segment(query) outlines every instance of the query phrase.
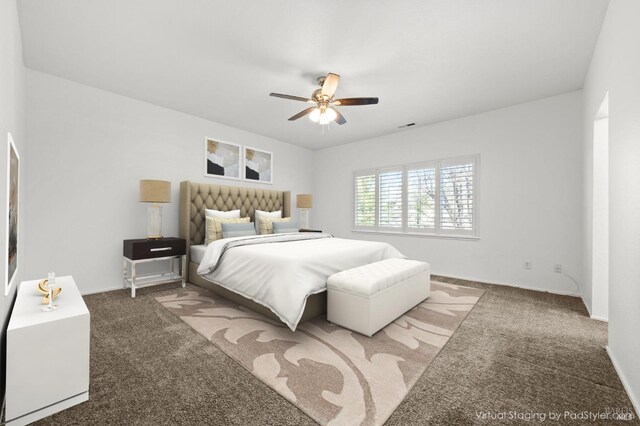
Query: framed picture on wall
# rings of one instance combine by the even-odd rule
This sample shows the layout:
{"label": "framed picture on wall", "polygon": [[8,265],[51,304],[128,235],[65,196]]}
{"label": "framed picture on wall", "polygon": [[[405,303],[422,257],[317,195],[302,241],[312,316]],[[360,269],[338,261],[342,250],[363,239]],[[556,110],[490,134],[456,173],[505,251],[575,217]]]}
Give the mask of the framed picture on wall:
{"label": "framed picture on wall", "polygon": [[204,175],[208,177],[213,177],[240,180],[241,166],[241,147],[240,145],[211,138],[205,138],[204,147]]}
{"label": "framed picture on wall", "polygon": [[272,184],[273,182],[273,155],[271,152],[265,151],[250,147],[244,147],[244,180],[261,183]]}
{"label": "framed picture on wall", "polygon": [[18,267],[18,218],[19,196],[19,155],[10,133],[8,133],[7,164],[7,213],[6,224],[7,246],[6,267],[5,296],[9,293],[10,288],[15,278]]}

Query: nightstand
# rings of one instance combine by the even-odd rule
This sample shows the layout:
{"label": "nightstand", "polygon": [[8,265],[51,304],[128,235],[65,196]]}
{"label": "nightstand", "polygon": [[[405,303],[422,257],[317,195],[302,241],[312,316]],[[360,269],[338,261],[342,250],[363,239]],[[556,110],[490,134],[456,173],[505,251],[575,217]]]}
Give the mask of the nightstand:
{"label": "nightstand", "polygon": [[[186,240],[181,238],[167,237],[160,239],[132,239],[123,241],[123,287],[131,286],[131,298],[135,297],[136,288],[138,288],[170,282],[181,281],[184,288],[186,284],[185,280],[186,264]],[[143,263],[162,262],[169,262],[170,267],[169,271],[157,274],[138,276],[136,272],[136,266]]]}
{"label": "nightstand", "polygon": [[324,232],[322,230],[306,229],[299,229],[299,232],[311,232],[320,233]]}

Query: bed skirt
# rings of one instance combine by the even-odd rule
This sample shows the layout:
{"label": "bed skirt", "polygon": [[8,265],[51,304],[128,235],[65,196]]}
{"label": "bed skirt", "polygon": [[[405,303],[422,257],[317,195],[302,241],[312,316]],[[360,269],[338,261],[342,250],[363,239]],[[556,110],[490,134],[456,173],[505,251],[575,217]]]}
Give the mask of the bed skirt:
{"label": "bed skirt", "polygon": [[[246,307],[271,319],[281,322],[277,315],[268,308],[227,289],[202,278],[197,272],[199,264],[190,261],[189,266],[189,282],[203,288],[205,288],[233,302]],[[326,315],[327,309],[327,291],[309,296],[307,300],[304,312],[299,323],[302,323],[322,315]]]}

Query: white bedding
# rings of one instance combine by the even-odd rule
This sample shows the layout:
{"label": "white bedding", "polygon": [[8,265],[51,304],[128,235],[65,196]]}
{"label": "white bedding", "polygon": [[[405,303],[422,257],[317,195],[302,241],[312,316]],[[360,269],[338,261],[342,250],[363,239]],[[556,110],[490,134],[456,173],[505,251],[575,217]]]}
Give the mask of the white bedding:
{"label": "white bedding", "polygon": [[206,250],[207,246],[205,245],[191,245],[190,248],[190,261],[199,264],[201,263],[204,257]]}
{"label": "white bedding", "polygon": [[387,243],[333,238],[330,234],[308,233],[292,233],[231,238],[215,241],[207,246],[205,255],[198,269],[198,274],[209,280],[271,309],[291,330],[295,330],[304,310],[308,296],[326,290],[326,282],[328,277],[337,272],[389,258],[405,258],[400,252]]}

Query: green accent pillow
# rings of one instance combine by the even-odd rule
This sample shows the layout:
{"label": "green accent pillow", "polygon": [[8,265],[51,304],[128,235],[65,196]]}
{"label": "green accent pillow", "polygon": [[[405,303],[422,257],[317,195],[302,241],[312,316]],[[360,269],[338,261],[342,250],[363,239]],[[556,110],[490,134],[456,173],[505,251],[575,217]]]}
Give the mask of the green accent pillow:
{"label": "green accent pillow", "polygon": [[246,236],[256,235],[255,228],[252,223],[221,223],[222,234],[222,238],[228,238]]}
{"label": "green accent pillow", "polygon": [[272,222],[273,232],[273,234],[299,232],[298,228],[297,223],[293,222]]}

